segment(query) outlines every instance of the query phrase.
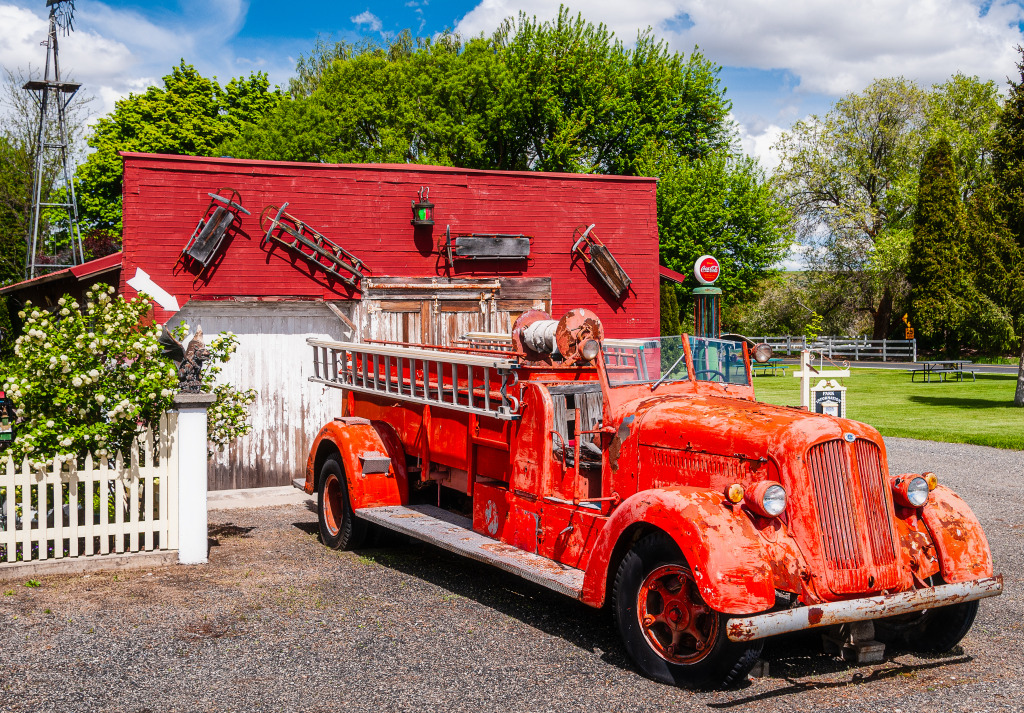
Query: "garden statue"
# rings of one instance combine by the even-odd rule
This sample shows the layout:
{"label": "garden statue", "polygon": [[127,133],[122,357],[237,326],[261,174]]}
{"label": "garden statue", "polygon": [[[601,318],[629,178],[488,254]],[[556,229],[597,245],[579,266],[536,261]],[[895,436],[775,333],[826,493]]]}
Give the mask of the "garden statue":
{"label": "garden statue", "polygon": [[196,332],[186,348],[167,330],[165,325],[159,340],[163,348],[162,354],[176,363],[178,369],[179,387],[181,393],[199,393],[201,389],[203,363],[209,359],[211,355],[203,342],[201,326],[197,327]]}

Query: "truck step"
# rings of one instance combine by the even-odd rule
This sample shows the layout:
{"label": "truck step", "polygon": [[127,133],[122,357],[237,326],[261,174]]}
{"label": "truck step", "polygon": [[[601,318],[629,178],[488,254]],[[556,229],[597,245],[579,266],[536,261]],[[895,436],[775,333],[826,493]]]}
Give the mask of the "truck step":
{"label": "truck step", "polygon": [[435,545],[452,552],[489,564],[565,595],[578,599],[582,593],[584,578],[583,570],[572,568],[474,532],[471,528],[471,520],[431,505],[366,507],[356,511],[357,517]]}

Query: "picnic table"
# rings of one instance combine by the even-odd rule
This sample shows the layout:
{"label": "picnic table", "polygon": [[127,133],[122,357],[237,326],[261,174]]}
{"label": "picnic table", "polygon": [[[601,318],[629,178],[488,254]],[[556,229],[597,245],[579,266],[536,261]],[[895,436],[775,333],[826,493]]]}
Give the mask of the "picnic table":
{"label": "picnic table", "polygon": [[782,358],[770,358],[766,363],[752,363],[752,373],[755,377],[759,371],[764,375],[771,373],[773,376],[778,374],[781,371],[782,376],[786,376],[786,365],[782,363]]}
{"label": "picnic table", "polygon": [[[927,360],[918,362],[916,367],[910,370],[913,383],[917,374],[922,375],[924,381],[930,382],[931,375],[940,375],[940,381],[946,381],[947,377],[959,381],[963,380],[965,372],[964,367],[973,363],[971,360]],[[972,380],[976,381],[975,371],[966,371],[972,376]]]}

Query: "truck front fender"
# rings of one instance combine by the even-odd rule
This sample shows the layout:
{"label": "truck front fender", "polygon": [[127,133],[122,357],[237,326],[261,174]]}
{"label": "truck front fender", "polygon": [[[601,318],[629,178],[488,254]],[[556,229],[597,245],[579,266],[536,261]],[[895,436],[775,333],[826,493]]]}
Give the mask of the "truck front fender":
{"label": "truck front fender", "polygon": [[[396,459],[404,459],[404,452],[396,454],[393,435],[386,431],[387,425],[380,422],[372,423],[364,419],[349,418],[344,421],[336,420],[325,425],[316,436],[307,459],[305,492],[312,494],[315,490],[319,467],[329,451],[337,450],[346,477],[352,509],[405,504],[407,500],[408,485],[403,461],[396,464]],[[379,458],[365,458],[373,454],[385,455],[391,459],[385,472],[364,472],[364,463],[374,462],[380,464]],[[382,470],[378,468],[366,467],[367,471]]]}
{"label": "truck front fender", "polygon": [[991,553],[987,539],[979,522],[967,504],[952,490],[940,485],[931,492],[929,500],[923,509],[922,517],[935,545],[943,579],[947,583],[968,581],[992,576],[993,568]]}
{"label": "truck front fender", "polygon": [[774,605],[775,595],[772,570],[759,535],[746,515],[733,509],[721,494],[706,489],[679,487],[643,491],[626,499],[615,509],[599,537],[587,566],[581,600],[592,606],[602,606],[606,598],[611,566],[616,566],[630,543],[632,527],[639,524],[662,530],[675,541],[692,570],[701,594],[711,608],[727,614],[750,614],[763,611]]}

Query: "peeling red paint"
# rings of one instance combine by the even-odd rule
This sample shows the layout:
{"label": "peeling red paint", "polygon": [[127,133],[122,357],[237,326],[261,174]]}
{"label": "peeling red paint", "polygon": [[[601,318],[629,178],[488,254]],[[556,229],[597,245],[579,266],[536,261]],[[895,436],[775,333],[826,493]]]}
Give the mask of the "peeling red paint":
{"label": "peeling red paint", "polygon": [[[735,616],[757,615],[774,607],[776,590],[790,593],[812,627],[841,604],[912,591],[937,573],[947,582],[962,582],[992,576],[991,554],[979,524],[962,499],[940,485],[923,509],[896,507],[890,487],[884,443],[876,430],[864,424],[756,402],[750,386],[691,381],[611,387],[601,359],[595,366],[519,366],[511,391],[523,405],[518,419],[502,420],[387,396],[353,393],[348,398],[349,423],[328,423],[317,438],[307,466],[306,492],[312,492],[320,447],[332,446],[342,453],[354,508],[434,501],[439,490],[460,495],[463,511],[471,511],[474,530],[495,539],[494,548],[532,552],[547,558],[553,570],[582,569],[581,601],[596,608],[607,603],[617,564],[639,534],[658,529],[673,540],[692,574],[693,584],[711,610]],[[779,483],[788,493],[788,507],[775,519],[742,499],[734,505],[724,495],[732,484],[749,492],[764,480]],[[389,474],[362,476],[357,455],[367,450],[386,452],[393,461]],[[729,624],[729,637],[743,641],[742,625]],[[589,464],[582,459],[582,443],[592,444]]]}

